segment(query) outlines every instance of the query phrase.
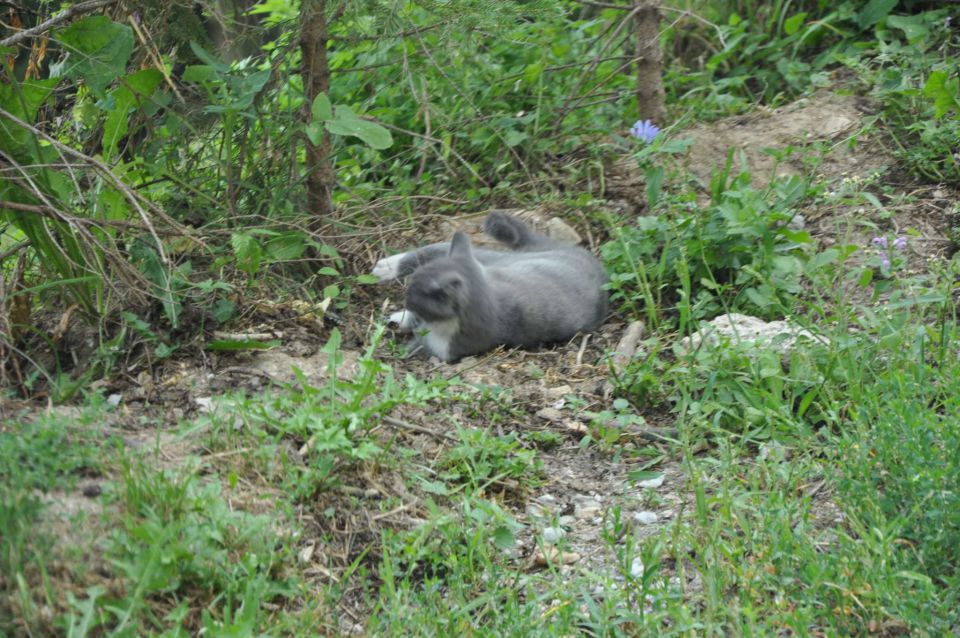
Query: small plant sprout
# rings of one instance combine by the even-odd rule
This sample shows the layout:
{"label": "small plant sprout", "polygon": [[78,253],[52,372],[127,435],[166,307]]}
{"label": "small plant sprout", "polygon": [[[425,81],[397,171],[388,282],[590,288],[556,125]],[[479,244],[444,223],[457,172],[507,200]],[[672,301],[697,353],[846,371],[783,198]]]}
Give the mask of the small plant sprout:
{"label": "small plant sprout", "polygon": [[641,140],[645,143],[648,144],[652,143],[660,131],[660,128],[654,124],[651,120],[647,119],[648,120],[638,120],[630,129],[630,135]]}

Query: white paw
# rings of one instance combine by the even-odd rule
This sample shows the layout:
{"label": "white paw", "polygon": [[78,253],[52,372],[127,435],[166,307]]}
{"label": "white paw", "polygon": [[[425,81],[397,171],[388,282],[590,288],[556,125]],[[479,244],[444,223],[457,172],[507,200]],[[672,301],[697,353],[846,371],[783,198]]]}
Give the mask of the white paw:
{"label": "white paw", "polygon": [[401,253],[389,257],[385,257],[379,260],[374,266],[372,270],[372,274],[377,277],[381,283],[394,280],[398,277],[399,269],[401,262],[407,253]]}
{"label": "white paw", "polygon": [[393,313],[388,317],[387,322],[388,327],[393,330],[400,333],[407,333],[412,332],[419,323],[418,319],[413,313],[406,310],[401,310]]}

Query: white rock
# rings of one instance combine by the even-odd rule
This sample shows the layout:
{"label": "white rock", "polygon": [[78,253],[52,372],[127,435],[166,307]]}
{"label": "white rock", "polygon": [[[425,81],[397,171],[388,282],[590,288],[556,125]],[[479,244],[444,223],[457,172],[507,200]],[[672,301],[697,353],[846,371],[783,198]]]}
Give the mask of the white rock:
{"label": "white rock", "polygon": [[676,347],[683,354],[704,345],[709,346],[715,345],[727,337],[731,342],[752,345],[763,348],[773,345],[781,354],[789,353],[799,338],[806,338],[826,345],[830,342],[825,338],[784,320],[767,322],[752,316],[735,313],[718,316],[697,332],[679,341]]}
{"label": "white rock", "polygon": [[642,578],[644,571],[644,565],[642,561],[639,557],[635,557],[631,563],[630,573],[631,577],[636,578]]}
{"label": "white rock", "polygon": [[548,527],[544,528],[542,536],[545,543],[549,544],[553,544],[564,537],[566,535],[566,531],[559,527]]}
{"label": "white rock", "polygon": [[639,481],[637,485],[642,488],[658,488],[663,484],[666,476],[662,474],[655,478],[644,480]]}
{"label": "white rock", "polygon": [[546,421],[554,422],[558,422],[562,420],[563,416],[559,409],[552,407],[544,407],[536,412],[536,416]]}
{"label": "white rock", "polygon": [[657,513],[650,511],[643,511],[639,512],[636,512],[633,517],[633,521],[637,524],[642,525],[650,525],[655,523],[658,521],[658,517]]}
{"label": "white rock", "polygon": [[559,218],[553,217],[546,222],[544,230],[546,235],[552,239],[576,244],[582,243],[582,239],[575,229]]}

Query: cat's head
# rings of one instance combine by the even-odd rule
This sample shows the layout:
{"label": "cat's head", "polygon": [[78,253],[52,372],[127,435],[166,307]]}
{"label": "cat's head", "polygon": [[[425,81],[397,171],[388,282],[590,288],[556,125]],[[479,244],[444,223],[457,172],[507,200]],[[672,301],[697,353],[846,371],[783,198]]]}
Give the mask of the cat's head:
{"label": "cat's head", "polygon": [[407,294],[406,307],[422,320],[430,322],[446,320],[459,317],[464,309],[469,307],[471,291],[476,292],[478,282],[482,276],[479,271],[479,266],[473,256],[469,238],[463,232],[457,232],[454,236],[448,256],[434,260],[422,266],[411,276]]}

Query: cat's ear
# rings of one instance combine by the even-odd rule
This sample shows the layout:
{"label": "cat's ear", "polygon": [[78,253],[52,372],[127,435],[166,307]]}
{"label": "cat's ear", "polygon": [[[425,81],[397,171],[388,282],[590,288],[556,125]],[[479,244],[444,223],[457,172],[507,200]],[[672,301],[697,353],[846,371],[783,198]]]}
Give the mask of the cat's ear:
{"label": "cat's ear", "polygon": [[457,231],[454,235],[450,245],[450,251],[449,255],[452,257],[461,256],[472,258],[472,246],[469,237],[461,231]]}

